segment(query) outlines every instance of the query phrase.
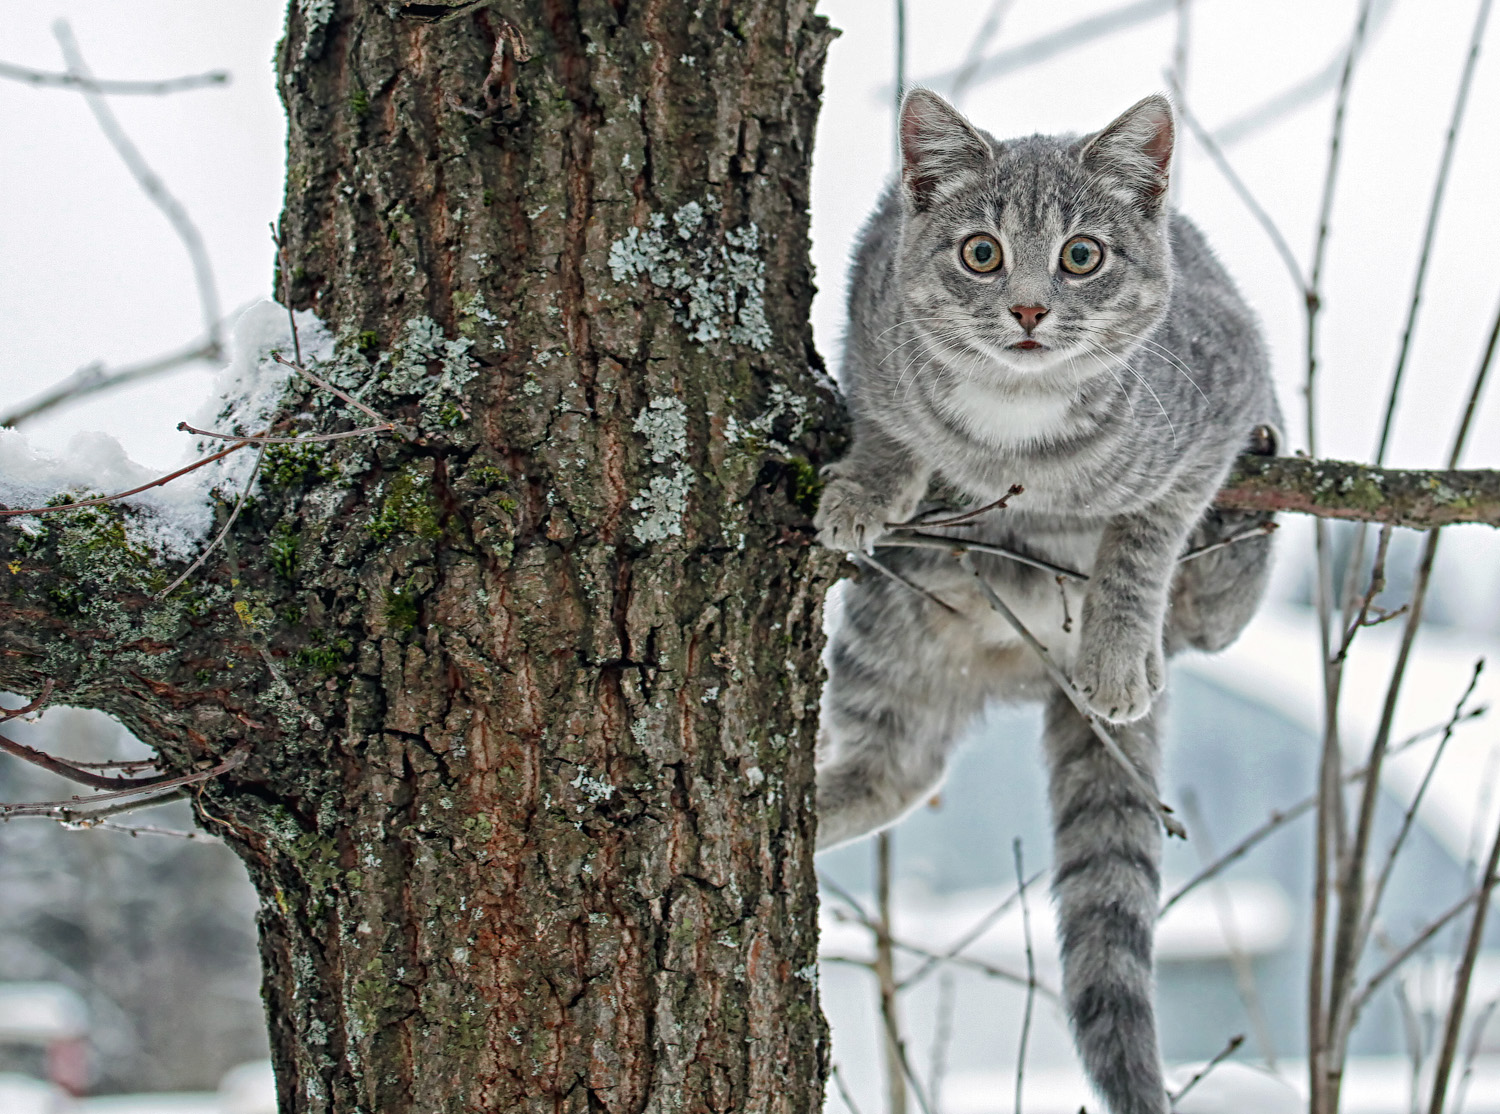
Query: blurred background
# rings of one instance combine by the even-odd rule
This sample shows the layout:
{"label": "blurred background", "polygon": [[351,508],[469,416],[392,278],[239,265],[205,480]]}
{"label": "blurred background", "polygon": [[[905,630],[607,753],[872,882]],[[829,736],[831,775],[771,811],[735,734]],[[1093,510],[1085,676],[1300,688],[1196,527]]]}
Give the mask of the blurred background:
{"label": "blurred background", "polygon": [[[43,819],[0,824],[0,1111],[60,1110],[64,1090],[84,1097],[71,1109],[246,1113],[269,1108],[250,891],[236,860],[213,838],[66,830]],[[994,135],[1095,130],[1177,72],[1187,100],[1308,270],[1327,158],[1335,86],[1359,5],[1354,1],[1108,0],[906,0],[907,80],[943,91]],[[1028,968],[1021,902],[984,921],[1015,887],[1014,840],[1030,874],[1050,858],[1035,713],[999,708],[975,729],[940,797],[894,831],[891,906],[900,1022],[916,1089],[908,1109],[980,1114],[1012,1111]],[[0,416],[88,365],[127,366],[187,347],[203,335],[197,288],[183,245],[133,180],[75,92],[0,79]],[[224,69],[231,82],[167,96],[110,97],[121,125],[200,229],[226,316],[270,293],[285,134],[271,60],[285,11],[279,0],[42,0],[8,12],[0,62],[54,72],[65,68],[51,24],[66,17],[98,77],[152,79]],[[1369,460],[1404,324],[1430,198],[1479,0],[1376,0],[1351,97],[1323,280],[1319,455]],[[1313,790],[1322,720],[1320,670],[1311,601],[1311,527],[1288,517],[1280,533],[1273,598],[1240,642],[1221,657],[1179,660],[1172,681],[1165,794],[1188,818],[1194,840],[1169,848],[1165,889]],[[1236,1061],[1302,1079],[1312,827],[1304,816],[1176,905],[1160,927],[1161,1026],[1169,1064],[1202,1062],[1244,1033]],[[1388,464],[1440,467],[1500,294],[1500,42],[1492,26],[1477,66],[1436,239]],[[895,14],[890,2],[826,0],[819,6],[843,32],[830,51],[813,179],[814,326],[820,351],[838,367],[847,252],[894,164]],[[1460,724],[1433,779],[1380,918],[1372,967],[1466,891],[1499,812],[1497,731],[1483,718]],[[870,1114],[889,1108],[869,918],[875,908],[874,847],[864,843],[825,856],[823,993],[839,1075],[828,1110]],[[1411,677],[1399,705],[1396,739],[1442,724],[1500,635],[1500,548],[1492,530],[1470,526],[1447,531]],[[1263,319],[1293,448],[1305,448],[1303,298],[1265,232],[1184,128],[1175,165],[1175,202],[1199,223]],[[1413,1047],[1430,1049],[1445,1007],[1458,938],[1448,931],[1374,998],[1355,1039],[1345,1110],[1408,1112]],[[25,422],[31,443],[63,455],[79,430],[110,432],[140,464],[176,466],[187,449],[175,425],[201,408],[214,365],[204,360]],[[1087,1100],[1055,1001],[1056,955],[1044,878],[1026,901],[1039,985],[1028,1035],[1025,1106],[1033,1114],[1073,1114]],[[1399,633],[1394,623],[1359,636],[1346,680],[1345,731],[1351,766],[1363,762]],[[1485,1031],[1500,990],[1500,950],[1483,955],[1471,998],[1469,1112],[1500,1112],[1500,1025]],[[141,745],[94,713],[60,709],[16,730],[21,740],[82,759],[120,758]],[[1387,845],[1437,743],[1431,736],[1388,764],[1377,848]],[[1500,399],[1483,400],[1464,465],[1500,468]],[[0,801],[65,797],[61,784],[0,758]],[[1396,534],[1383,601],[1395,607],[1409,595],[1418,538]],[[130,825],[187,831],[181,807],[129,816]],[[1500,686],[1484,676],[1470,706],[1494,701]],[[972,935],[958,960],[933,965],[921,952],[943,955]],[[1193,1101],[1215,1108],[1211,1077]]]}

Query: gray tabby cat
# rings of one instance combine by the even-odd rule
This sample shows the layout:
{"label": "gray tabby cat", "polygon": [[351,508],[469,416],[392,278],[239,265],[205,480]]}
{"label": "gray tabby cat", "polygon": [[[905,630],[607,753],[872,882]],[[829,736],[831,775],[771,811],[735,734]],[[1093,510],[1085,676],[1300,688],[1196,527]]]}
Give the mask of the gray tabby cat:
{"label": "gray tabby cat", "polygon": [[1165,656],[1188,646],[1217,651],[1233,640],[1251,617],[1267,580],[1269,539],[1245,540],[1179,564],[1184,551],[1242,532],[1264,518],[1216,511],[1210,502],[1257,425],[1281,421],[1255,320],[1195,227],[1165,203],[1175,128],[1167,100],[1149,96],[1096,135],[994,140],[932,92],[913,90],[901,111],[902,174],[863,231],[852,274],[843,386],[855,421],[850,453],[830,468],[817,519],[821,542],[840,551],[880,549],[880,562],[939,598],[951,611],[887,577],[867,573],[850,585],[831,643],[818,758],[819,848],[831,847],[890,824],[935,790],[952,746],[991,698],[1044,701],[1054,839],[1053,890],[1058,904],[1065,996],[1085,1071],[1114,1114],[1162,1114],[1167,1110],[1152,1003],[1152,953],[1162,843],[1157,815],[949,552],[881,545],[889,526],[911,519],[934,480],[945,495],[980,507],[1020,483],[1025,493],[966,525],[927,531],[988,542],[1089,574],[1082,586],[1008,557],[975,555],[980,571],[1064,668],[1151,786],[1160,773],[1155,702],[1165,683]]}

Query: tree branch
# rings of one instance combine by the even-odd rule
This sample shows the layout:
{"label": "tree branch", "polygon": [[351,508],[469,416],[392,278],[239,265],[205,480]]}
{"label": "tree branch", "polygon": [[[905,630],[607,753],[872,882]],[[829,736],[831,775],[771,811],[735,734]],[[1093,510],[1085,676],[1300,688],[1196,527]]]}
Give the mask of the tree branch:
{"label": "tree branch", "polygon": [[1500,527],[1500,470],[1408,470],[1380,468],[1349,462],[1291,457],[1266,457],[1247,454],[1241,457],[1215,502],[1222,508],[1244,511],[1294,512],[1329,518],[1378,523],[1423,530],[1468,522]]}

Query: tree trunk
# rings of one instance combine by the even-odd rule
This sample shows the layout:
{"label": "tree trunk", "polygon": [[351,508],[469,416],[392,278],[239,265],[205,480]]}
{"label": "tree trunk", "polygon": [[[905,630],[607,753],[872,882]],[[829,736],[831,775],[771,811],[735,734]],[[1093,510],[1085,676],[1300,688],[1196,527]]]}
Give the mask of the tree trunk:
{"label": "tree trunk", "polygon": [[[49,516],[40,535],[0,524],[0,687],[34,693],[51,677],[59,700],[112,711],[178,770],[210,767],[243,745],[249,759],[200,789],[200,818],[240,852],[262,897],[260,950],[283,1111],[811,1111],[820,1108],[826,1037],[817,1005],[812,776],[823,597],[838,561],[810,543],[816,467],[837,455],[843,430],[810,340],[807,179],[827,25],[799,0],[706,3],[552,0],[440,5],[361,0],[293,2],[278,65],[290,126],[283,264],[293,302],[314,309],[339,338],[337,354],[316,369],[408,433],[267,450],[259,488],[210,562],[165,603],[150,596],[178,571],[126,536],[119,506]],[[298,432],[369,424],[330,394],[303,382],[282,404]]]}

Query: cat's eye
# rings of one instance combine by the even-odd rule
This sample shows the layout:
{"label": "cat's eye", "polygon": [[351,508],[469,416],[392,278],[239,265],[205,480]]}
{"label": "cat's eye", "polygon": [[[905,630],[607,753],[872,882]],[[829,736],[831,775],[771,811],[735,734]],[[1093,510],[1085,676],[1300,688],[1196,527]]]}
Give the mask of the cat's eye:
{"label": "cat's eye", "polygon": [[1002,261],[1002,254],[1000,245],[996,238],[988,234],[982,233],[971,236],[962,243],[961,256],[964,266],[972,272],[980,274],[988,274],[998,269]]}
{"label": "cat's eye", "polygon": [[1064,245],[1060,258],[1061,266],[1068,272],[1075,275],[1087,275],[1098,269],[1103,259],[1103,248],[1095,239],[1085,236],[1075,236]]}

